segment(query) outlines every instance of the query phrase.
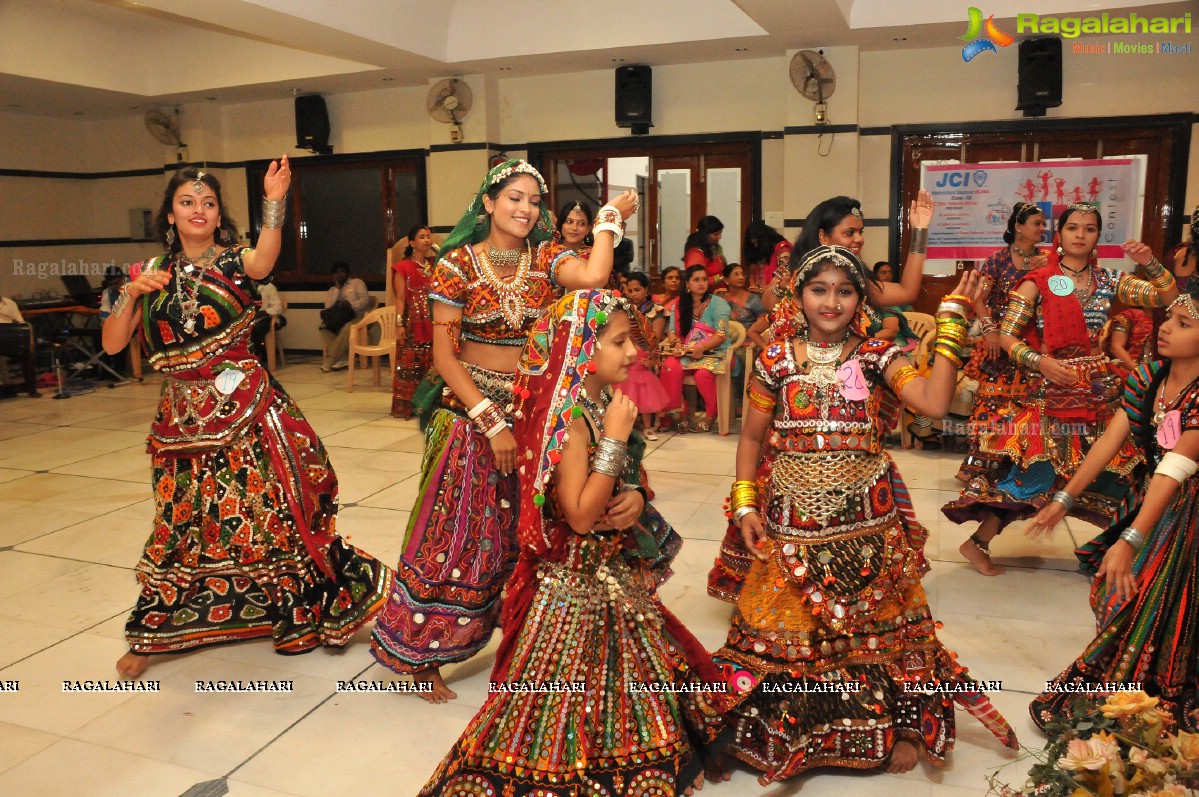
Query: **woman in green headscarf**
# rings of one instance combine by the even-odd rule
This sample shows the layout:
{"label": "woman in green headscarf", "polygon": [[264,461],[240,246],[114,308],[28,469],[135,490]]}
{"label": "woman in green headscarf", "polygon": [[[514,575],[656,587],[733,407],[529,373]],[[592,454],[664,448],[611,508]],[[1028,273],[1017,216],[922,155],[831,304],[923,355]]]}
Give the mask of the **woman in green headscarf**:
{"label": "woman in green headscarf", "polygon": [[593,230],[595,242],[588,261],[552,240],[553,225],[546,206],[548,191],[540,173],[525,161],[509,160],[490,171],[468,210],[443,244],[431,285],[434,368],[445,385],[433,397],[419,491],[410,519],[393,589],[372,636],[372,652],[381,663],[400,674],[411,674],[427,700],[438,703],[457,697],[440,676],[439,666],[468,659],[487,644],[499,618],[499,596],[516,559],[515,524],[519,513],[516,444],[511,431],[514,375],[529,329],[566,290],[601,288],[609,279],[614,248],[622,236],[623,220],[637,210],[636,192],[624,192],[598,211]]}

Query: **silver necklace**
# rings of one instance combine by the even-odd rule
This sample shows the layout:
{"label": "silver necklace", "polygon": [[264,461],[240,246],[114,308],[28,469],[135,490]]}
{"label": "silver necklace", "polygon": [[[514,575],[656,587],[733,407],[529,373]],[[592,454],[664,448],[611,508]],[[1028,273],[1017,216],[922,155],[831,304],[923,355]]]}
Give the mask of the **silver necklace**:
{"label": "silver necklace", "polygon": [[173,303],[178,307],[185,332],[190,335],[195,333],[196,320],[200,312],[199,289],[205,272],[215,259],[217,252],[216,246],[212,245],[199,256],[195,258],[189,258],[181,250],[178,254],[176,263],[179,276],[176,282],[176,289]]}
{"label": "silver necklace", "polygon": [[800,380],[812,386],[819,396],[822,418],[827,421],[833,392],[839,385],[837,372],[849,335],[847,330],[846,337],[837,343],[829,344],[821,344],[810,341],[805,333],[802,339],[806,349],[806,359],[804,365],[810,365],[807,372],[800,376]]}
{"label": "silver necklace", "polygon": [[1037,252],[1035,245],[1031,250],[1027,251],[1023,250],[1013,243],[1011,246],[1013,252],[1018,255],[1026,261],[1035,256],[1036,256]]}

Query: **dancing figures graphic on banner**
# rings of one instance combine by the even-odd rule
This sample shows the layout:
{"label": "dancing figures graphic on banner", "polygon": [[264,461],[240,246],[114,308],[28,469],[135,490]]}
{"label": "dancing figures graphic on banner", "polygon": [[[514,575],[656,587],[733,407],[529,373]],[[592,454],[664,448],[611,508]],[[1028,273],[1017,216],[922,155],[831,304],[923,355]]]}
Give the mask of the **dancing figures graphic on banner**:
{"label": "dancing figures graphic on banner", "polygon": [[1134,220],[1140,215],[1138,195],[1139,177],[1137,160],[1129,159],[1046,161],[1031,163],[986,163],[927,164],[923,166],[922,187],[929,191],[943,211],[936,216],[929,233],[928,254],[930,259],[984,259],[1001,244],[1007,216],[1014,202],[1023,201],[1037,205],[1048,218],[1055,218],[1070,205],[1086,201],[1099,207],[1102,219],[1102,232],[1096,254],[1100,258],[1124,259],[1123,242],[1135,238]]}

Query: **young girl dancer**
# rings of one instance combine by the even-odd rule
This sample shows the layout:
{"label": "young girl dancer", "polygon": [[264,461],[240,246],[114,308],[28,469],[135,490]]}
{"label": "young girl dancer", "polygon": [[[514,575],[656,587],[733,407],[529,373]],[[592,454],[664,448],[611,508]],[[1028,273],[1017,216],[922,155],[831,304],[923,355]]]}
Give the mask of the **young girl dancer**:
{"label": "young girl dancer", "polygon": [[943,417],[951,403],[978,278],[969,272],[939,307],[936,358],[928,378],[921,377],[892,343],[865,337],[866,267],[850,249],[820,246],[795,262],[792,290],[798,313],[756,362],[737,457],[737,480],[733,485],[729,509],[752,556],[725,646],[714,655],[741,701],[728,713],[733,732],[727,753],[764,772],[763,783],[784,779],[818,766],[912,770],[922,750],[934,765],[941,765],[954,740],[954,701],[963,704],[1009,746],[1015,746],[1015,734],[938,639],[920,579],[929,568],[922,550],[928,533],[916,520],[904,484],[882,446],[888,392],[929,417]]}
{"label": "young girl dancer", "polygon": [[687,792],[700,780],[700,762],[690,740],[710,741],[719,722],[714,713],[661,687],[704,681],[715,684],[717,675],[704,649],[659,602],[655,592],[677,550],[679,537],[647,504],[637,478],[639,453],[631,434],[638,408],[618,389],[608,393],[609,386],[623,382],[648,332],[627,301],[608,291],[579,291],[558,301],[531,333],[519,366],[515,431],[522,474],[518,535],[520,558],[509,585],[503,616],[504,642],[498,653],[489,697],[421,794],[426,795],[672,795]]}
{"label": "young girl dancer", "polygon": [[1130,510],[1103,534],[1077,552],[1085,570],[1096,573],[1091,600],[1098,622],[1098,634],[1083,652],[1030,707],[1038,726],[1070,715],[1084,685],[1098,690],[1108,683],[1139,682],[1175,720],[1178,729],[1194,733],[1199,696],[1195,628],[1199,602],[1194,586],[1197,571],[1194,552],[1199,541],[1199,480],[1194,478],[1199,451],[1199,289],[1195,282],[1171,304],[1157,336],[1158,351],[1167,359],[1137,367],[1124,387],[1122,411],[1117,413],[1063,491],[1066,500],[1053,500],[1038,513],[1028,531],[1034,536],[1049,531],[1066,516],[1069,500],[1075,500],[1108,465],[1130,437],[1146,460]]}

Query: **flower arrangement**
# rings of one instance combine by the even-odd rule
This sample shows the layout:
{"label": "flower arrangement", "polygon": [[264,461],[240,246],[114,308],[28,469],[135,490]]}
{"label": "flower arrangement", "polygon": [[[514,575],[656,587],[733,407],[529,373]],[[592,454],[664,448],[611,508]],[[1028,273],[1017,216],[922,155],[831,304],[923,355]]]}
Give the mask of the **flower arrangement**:
{"label": "flower arrangement", "polygon": [[1006,797],[1115,797],[1199,797],[1199,734],[1172,730],[1173,718],[1158,707],[1158,699],[1139,692],[1114,692],[1101,704],[1082,696],[1074,702],[1072,717],[1047,724],[1045,730],[1050,738],[1043,750],[1027,752],[1035,762],[1022,789],[1015,789],[1002,782],[996,773],[989,775],[990,793]]}

